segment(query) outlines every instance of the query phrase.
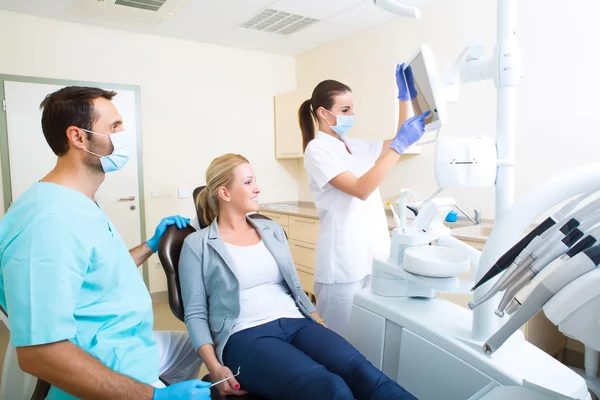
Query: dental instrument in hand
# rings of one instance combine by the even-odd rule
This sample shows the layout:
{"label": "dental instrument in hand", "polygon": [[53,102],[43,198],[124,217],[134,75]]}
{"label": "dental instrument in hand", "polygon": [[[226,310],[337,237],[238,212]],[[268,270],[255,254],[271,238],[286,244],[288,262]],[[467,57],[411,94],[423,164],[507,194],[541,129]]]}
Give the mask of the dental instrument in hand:
{"label": "dental instrument in hand", "polygon": [[238,367],[236,374],[232,375],[233,376],[228,377],[216,382],[212,383],[209,387],[210,388],[217,385],[229,380],[234,377],[237,377],[240,373],[240,371],[241,367]]}
{"label": "dental instrument in hand", "polygon": [[555,269],[555,270],[539,283],[523,304],[501,328],[488,339],[484,345],[484,350],[486,354],[491,354],[495,351],[517,330],[525,323],[542,309],[547,302],[557,293],[574,280],[592,271],[600,265],[600,246],[596,245],[580,253]]}
{"label": "dental instrument in hand", "polygon": [[498,260],[488,271],[475,285],[470,291],[473,291],[488,281],[509,268],[516,258],[535,237],[541,236],[553,226],[557,225],[575,211],[581,202],[594,193],[596,191],[591,191],[581,194],[569,202],[558,211],[547,218],[503,255]]}

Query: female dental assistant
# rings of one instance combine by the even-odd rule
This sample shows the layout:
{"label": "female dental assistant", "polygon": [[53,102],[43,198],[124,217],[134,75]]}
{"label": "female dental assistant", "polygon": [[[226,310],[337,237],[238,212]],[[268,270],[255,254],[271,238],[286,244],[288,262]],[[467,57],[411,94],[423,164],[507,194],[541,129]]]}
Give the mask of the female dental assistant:
{"label": "female dental assistant", "polygon": [[385,141],[368,141],[349,138],[346,134],[354,124],[353,95],[348,86],[333,80],[326,80],[316,86],[310,99],[303,102],[298,113],[304,148],[304,165],[308,175],[309,185],[320,218],[320,230],[316,248],[314,289],[317,300],[317,311],[330,329],[347,339],[354,293],[370,285],[373,258],[388,258],[390,242],[385,212],[378,187],[391,170],[407,147],[414,143],[424,134],[424,119],[430,112],[408,118],[412,114],[411,101],[417,95],[411,74],[404,74],[402,63],[395,68],[399,95],[399,128],[395,137]]}

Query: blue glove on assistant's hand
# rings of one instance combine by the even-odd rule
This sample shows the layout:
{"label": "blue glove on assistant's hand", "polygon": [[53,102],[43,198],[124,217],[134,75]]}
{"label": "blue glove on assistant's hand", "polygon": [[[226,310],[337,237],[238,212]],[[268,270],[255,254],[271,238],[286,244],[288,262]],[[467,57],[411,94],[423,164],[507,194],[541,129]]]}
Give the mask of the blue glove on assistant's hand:
{"label": "blue glove on assistant's hand", "polygon": [[212,383],[202,381],[196,378],[195,380],[185,381],[163,388],[154,388],[153,400],[210,400],[210,391],[209,387]]}
{"label": "blue glove on assistant's hand", "polygon": [[424,120],[431,112],[427,110],[424,114],[418,115],[412,117],[402,124],[400,129],[390,145],[391,148],[400,154],[403,154],[404,150],[421,138],[424,132],[425,125]]}
{"label": "blue glove on assistant's hand", "polygon": [[412,73],[412,69],[409,65],[404,71],[404,63],[397,65],[396,70],[396,79],[398,90],[398,98],[402,101],[408,101],[413,99],[417,97],[417,93],[416,88],[414,84],[414,78]]}
{"label": "blue glove on assistant's hand", "polygon": [[178,215],[169,217],[163,219],[156,228],[154,236],[146,242],[153,252],[157,251],[162,236],[165,232],[168,227],[172,225],[176,225],[178,229],[182,229],[187,227],[190,222],[190,220],[181,216]]}

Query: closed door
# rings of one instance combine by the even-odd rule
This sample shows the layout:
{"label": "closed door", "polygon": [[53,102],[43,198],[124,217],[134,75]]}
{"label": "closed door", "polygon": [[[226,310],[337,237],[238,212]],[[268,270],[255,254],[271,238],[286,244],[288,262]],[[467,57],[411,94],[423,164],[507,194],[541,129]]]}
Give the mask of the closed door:
{"label": "closed door", "polygon": [[[56,85],[10,81],[5,81],[4,86],[5,92],[11,191],[13,202],[37,181],[44,177],[56,164],[56,157],[46,142],[41,129],[41,111],[38,106],[46,96],[64,86]],[[106,179],[97,192],[95,199],[117,228],[129,249],[141,243],[141,228],[140,199],[138,175],[137,140],[136,94],[134,90],[118,90],[113,101],[124,121],[125,129],[131,133],[131,147],[130,160],[122,170],[106,174]]]}

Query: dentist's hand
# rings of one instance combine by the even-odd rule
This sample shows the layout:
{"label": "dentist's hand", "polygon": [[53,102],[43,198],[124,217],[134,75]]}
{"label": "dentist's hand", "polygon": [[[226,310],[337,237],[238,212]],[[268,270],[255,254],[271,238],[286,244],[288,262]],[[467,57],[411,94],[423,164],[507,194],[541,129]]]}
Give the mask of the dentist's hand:
{"label": "dentist's hand", "polygon": [[424,132],[424,127],[425,125],[424,120],[430,113],[430,111],[426,111],[425,113],[411,117],[403,124],[390,145],[391,148],[402,155],[405,149],[421,138]]}
{"label": "dentist's hand", "polygon": [[241,396],[249,393],[245,391],[240,389],[241,387],[239,383],[233,375],[234,375],[232,371],[227,367],[221,365],[213,371],[210,371],[211,381],[216,382],[226,378],[232,377],[231,379],[216,385],[216,387],[221,397],[232,396]]}
{"label": "dentist's hand", "polygon": [[168,227],[172,225],[176,225],[178,229],[182,229],[187,227],[190,222],[190,220],[181,216],[178,215],[169,217],[163,219],[156,228],[154,236],[146,242],[151,249],[154,253],[158,250],[159,243],[162,236],[165,232]]}
{"label": "dentist's hand", "polygon": [[211,383],[202,381],[196,378],[195,380],[185,381],[163,388],[154,388],[153,400],[210,400],[210,391],[209,387]]}
{"label": "dentist's hand", "polygon": [[412,73],[412,69],[409,65],[404,71],[404,63],[397,65],[396,70],[396,79],[398,90],[398,98],[402,101],[408,101],[413,99],[417,96],[417,92],[414,83],[414,78]]}

